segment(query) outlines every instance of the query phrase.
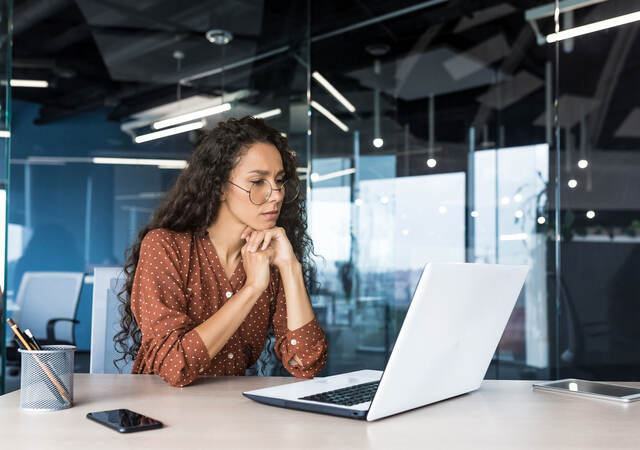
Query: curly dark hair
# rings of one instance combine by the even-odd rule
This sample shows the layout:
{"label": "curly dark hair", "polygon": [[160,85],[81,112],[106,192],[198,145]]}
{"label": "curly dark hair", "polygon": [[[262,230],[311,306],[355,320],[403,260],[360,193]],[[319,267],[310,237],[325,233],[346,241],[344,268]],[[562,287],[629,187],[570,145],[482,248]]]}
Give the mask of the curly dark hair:
{"label": "curly dark hair", "polygon": [[[126,262],[124,267],[125,285],[118,295],[120,301],[121,329],[114,337],[115,350],[123,355],[113,363],[119,369],[118,362],[122,361],[125,366],[128,359],[134,360],[141,345],[142,336],[131,309],[131,294],[142,241],[149,231],[158,228],[163,228],[178,232],[189,231],[202,234],[217,218],[223,186],[228,180],[232,171],[251,145],[260,142],[275,145],[281,156],[286,178],[294,183],[301,183],[297,174],[296,154],[289,147],[287,139],[263,120],[248,116],[240,119],[233,118],[220,122],[212,129],[202,133],[188,165],[180,174],[175,184],[154,214],[150,222],[139,231],[136,242],[125,252]],[[297,258],[302,264],[304,282],[310,294],[317,286],[315,265],[311,257],[314,245],[307,233],[307,219],[304,196],[300,195],[294,202],[283,204],[276,225],[284,228]],[[271,329],[266,344],[273,343]],[[273,348],[264,350],[263,354],[273,354]]]}

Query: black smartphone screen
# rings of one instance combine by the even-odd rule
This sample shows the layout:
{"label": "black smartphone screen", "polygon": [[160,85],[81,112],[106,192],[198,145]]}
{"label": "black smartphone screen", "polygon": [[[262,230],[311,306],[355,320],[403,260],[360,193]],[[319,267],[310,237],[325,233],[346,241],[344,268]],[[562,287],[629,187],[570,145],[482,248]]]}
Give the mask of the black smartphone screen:
{"label": "black smartphone screen", "polygon": [[86,417],[122,433],[126,433],[158,428],[163,426],[161,422],[130,410],[125,409],[112,410],[88,413]]}

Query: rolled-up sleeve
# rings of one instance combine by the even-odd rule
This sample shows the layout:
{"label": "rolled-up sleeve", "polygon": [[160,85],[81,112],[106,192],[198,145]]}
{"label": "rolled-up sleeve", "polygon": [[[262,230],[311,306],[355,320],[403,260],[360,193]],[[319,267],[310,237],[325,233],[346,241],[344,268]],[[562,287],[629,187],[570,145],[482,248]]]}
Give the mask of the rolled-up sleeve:
{"label": "rolled-up sleeve", "polygon": [[[286,299],[282,280],[278,273],[277,279],[277,287],[275,311],[273,318],[273,326],[276,339],[274,347],[275,353],[281,360],[286,370],[296,377],[301,378],[312,378],[319,373],[326,364],[328,351],[328,344],[323,331],[315,317],[310,321],[297,329],[289,330],[287,324]],[[295,354],[303,364],[293,366],[289,364]]]}
{"label": "rolled-up sleeve", "polygon": [[199,334],[194,330],[195,325],[187,314],[187,302],[179,269],[179,253],[163,235],[162,230],[152,230],[146,235],[141,244],[140,255],[135,274],[131,297],[131,308],[142,334],[142,343],[132,373],[156,373],[172,386],[181,387],[189,384],[211,364],[206,347]]}

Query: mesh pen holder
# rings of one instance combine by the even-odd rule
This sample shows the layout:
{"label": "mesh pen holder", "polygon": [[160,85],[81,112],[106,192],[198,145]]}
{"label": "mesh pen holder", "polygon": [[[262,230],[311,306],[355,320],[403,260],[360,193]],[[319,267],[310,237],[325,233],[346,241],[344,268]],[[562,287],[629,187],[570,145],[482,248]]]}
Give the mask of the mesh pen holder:
{"label": "mesh pen holder", "polygon": [[49,346],[43,346],[41,350],[34,351],[19,349],[21,356],[21,383],[20,404],[22,409],[40,411],[51,411],[65,409],[71,407],[73,403],[73,383],[74,355],[77,347],[70,345],[53,345]]}

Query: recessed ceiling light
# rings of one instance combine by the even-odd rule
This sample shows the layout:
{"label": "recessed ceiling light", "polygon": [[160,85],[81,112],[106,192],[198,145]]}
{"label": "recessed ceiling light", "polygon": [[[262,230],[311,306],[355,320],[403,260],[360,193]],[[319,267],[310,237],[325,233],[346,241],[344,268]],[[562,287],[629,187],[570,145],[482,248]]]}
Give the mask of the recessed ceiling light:
{"label": "recessed ceiling light", "polygon": [[218,45],[225,45],[229,43],[233,38],[233,34],[227,30],[217,29],[212,29],[207,31],[205,36],[207,40],[211,43]]}
{"label": "recessed ceiling light", "polygon": [[371,55],[377,57],[383,56],[384,55],[389,52],[390,48],[390,46],[386,44],[382,43],[376,43],[374,44],[370,44],[365,47],[365,51]]}

